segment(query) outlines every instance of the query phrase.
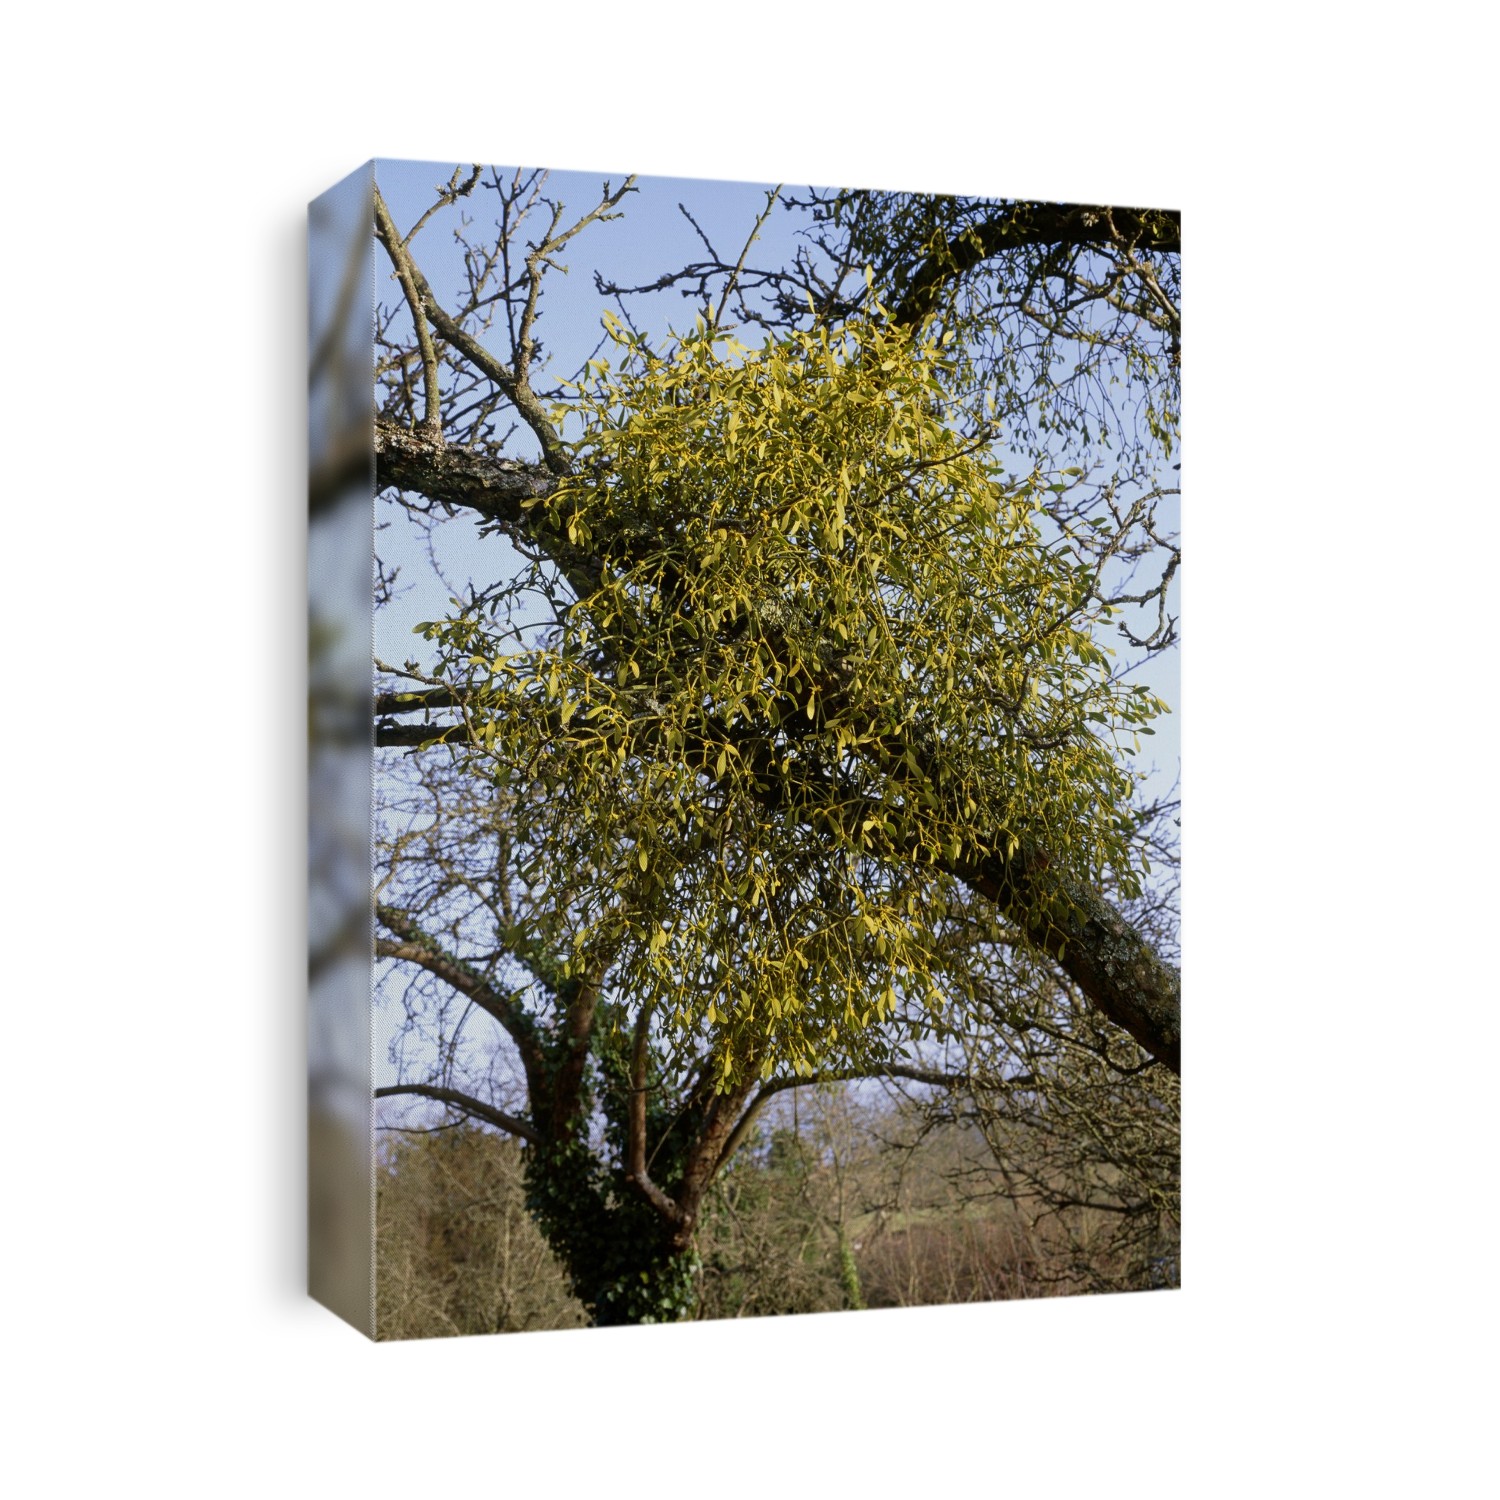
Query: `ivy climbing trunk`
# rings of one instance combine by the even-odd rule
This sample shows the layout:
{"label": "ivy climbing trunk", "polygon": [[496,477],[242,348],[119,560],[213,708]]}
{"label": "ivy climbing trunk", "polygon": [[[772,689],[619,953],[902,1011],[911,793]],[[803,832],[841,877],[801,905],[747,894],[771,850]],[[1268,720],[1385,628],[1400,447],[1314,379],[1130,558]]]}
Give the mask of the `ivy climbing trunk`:
{"label": "ivy climbing trunk", "polygon": [[526,1152],[527,1207],[566,1269],[575,1294],[584,1305],[595,1327],[678,1321],[691,1316],[697,1304],[697,1259],[692,1249],[676,1245],[672,1230],[650,1205],[627,1191],[617,1175],[605,1170],[582,1143],[570,1141],[560,1145],[539,1145]]}

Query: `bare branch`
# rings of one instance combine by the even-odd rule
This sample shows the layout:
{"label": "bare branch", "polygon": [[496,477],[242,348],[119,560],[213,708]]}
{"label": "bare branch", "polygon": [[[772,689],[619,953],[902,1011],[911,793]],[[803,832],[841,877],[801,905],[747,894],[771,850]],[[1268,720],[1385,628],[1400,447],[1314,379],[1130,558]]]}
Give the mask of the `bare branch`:
{"label": "bare branch", "polygon": [[438,1086],[414,1084],[399,1084],[375,1089],[375,1098],[403,1096],[421,1097],[450,1105],[469,1117],[483,1121],[533,1144],[539,1140],[536,1130],[528,1123],[460,1091]]}
{"label": "bare branch", "polygon": [[[531,389],[524,370],[517,372],[498,359],[441,306],[426,278],[396,234],[387,211],[384,230],[379,229],[379,214],[382,202],[377,191],[377,229],[395,265],[405,264],[405,274],[410,280],[416,305],[435,331],[506,395],[542,446],[546,468],[555,475],[567,472],[568,460],[559,437]],[[413,314],[422,338],[423,318]]]}
{"label": "bare branch", "polygon": [[544,1075],[544,1063],[533,1019],[522,1009],[515,997],[498,990],[468,965],[445,951],[405,912],[384,903],[376,903],[376,914],[380,922],[402,941],[377,940],[376,951],[379,957],[412,963],[436,976],[493,1018],[515,1042],[529,1081],[540,1081]]}
{"label": "bare branch", "polygon": [[439,209],[450,206],[461,198],[468,197],[477,185],[482,174],[482,166],[474,163],[467,178],[462,177],[462,169],[456,167],[447,185],[439,191],[436,200],[421,216],[404,238],[402,243],[408,245]]}
{"label": "bare branch", "polygon": [[374,193],[374,206],[376,233],[387,252],[409,308],[418,344],[423,373],[424,407],[421,430],[428,439],[441,444],[444,440],[438,372],[438,360],[425,317],[421,288],[425,283],[408,250],[409,236],[401,238],[378,187]]}
{"label": "bare branch", "polygon": [[736,264],[726,280],[718,306],[711,320],[711,327],[717,328],[721,321],[728,301],[737,284],[744,269],[747,256],[771,212],[781,191],[781,184],[768,192],[765,208],[758,217],[746,241]]}
{"label": "bare branch", "polygon": [[748,1129],[765,1104],[774,1096],[786,1090],[835,1082],[898,1078],[944,1088],[960,1087],[968,1081],[968,1073],[949,1073],[904,1064],[893,1063],[874,1067],[818,1071],[805,1075],[771,1079],[761,1086],[726,1138],[714,1167],[715,1175],[725,1167],[739,1148]]}

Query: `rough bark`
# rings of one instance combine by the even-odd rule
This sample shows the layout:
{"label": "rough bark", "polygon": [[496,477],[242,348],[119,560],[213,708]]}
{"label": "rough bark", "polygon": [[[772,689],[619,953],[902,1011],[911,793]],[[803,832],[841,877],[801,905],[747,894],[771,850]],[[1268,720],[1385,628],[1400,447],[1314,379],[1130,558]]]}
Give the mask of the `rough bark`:
{"label": "rough bark", "polygon": [[916,323],[934,309],[945,286],[988,258],[1007,250],[1033,245],[1109,245],[1165,252],[1180,251],[1180,214],[1173,211],[1026,203],[1007,204],[980,222],[965,228],[918,268],[894,314],[897,323]]}
{"label": "rough bark", "polygon": [[1098,893],[1057,877],[1047,867],[1046,856],[1021,849],[1009,861],[993,858],[980,870],[966,875],[969,884],[1016,919],[1031,943],[1057,961],[1095,1008],[1126,1031],[1157,1060],[1180,1076],[1180,971],[1162,960],[1137,930]]}
{"label": "rough bark", "polygon": [[557,478],[543,465],[489,457],[459,446],[449,446],[431,437],[383,419],[376,423],[376,468],[378,488],[394,488],[421,495],[439,503],[467,508],[519,535],[525,531],[527,518],[522,502],[548,494]]}

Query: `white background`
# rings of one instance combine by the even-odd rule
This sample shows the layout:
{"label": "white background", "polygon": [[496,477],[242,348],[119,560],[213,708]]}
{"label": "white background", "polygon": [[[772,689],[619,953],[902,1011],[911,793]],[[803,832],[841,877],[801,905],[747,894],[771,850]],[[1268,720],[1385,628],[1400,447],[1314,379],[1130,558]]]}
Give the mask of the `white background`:
{"label": "white background", "polygon": [[[1020,20],[989,4],[820,13],[805,4],[537,7],[371,5],[72,9],[9,22],[3,243],[7,880],[4,1364],[12,1383],[1,1462],[16,1495],[507,1494],[916,1494],[961,1481],[966,1492],[1133,1496],[1471,1494],[1494,1480],[1482,1433],[1493,1421],[1494,882],[1494,228],[1489,48],[1438,4],[1403,31],[1352,7],[1028,7]],[[1187,1205],[1180,1294],[376,1348],[301,1297],[304,203],[373,154],[1181,206],[1186,256],[1185,635]]]}

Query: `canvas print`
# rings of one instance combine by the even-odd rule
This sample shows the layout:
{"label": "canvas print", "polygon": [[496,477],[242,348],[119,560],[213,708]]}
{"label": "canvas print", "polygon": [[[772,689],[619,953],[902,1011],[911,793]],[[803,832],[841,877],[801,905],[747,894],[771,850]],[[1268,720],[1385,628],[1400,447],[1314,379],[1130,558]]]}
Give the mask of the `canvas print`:
{"label": "canvas print", "polygon": [[[348,246],[313,277],[314,311],[364,329],[368,464],[342,476],[365,547],[368,623],[336,633],[368,763],[372,868],[342,915],[366,992],[323,1116],[345,1152],[368,1146],[367,1197],[335,1222],[373,1248],[353,1320],[392,1340],[1163,1289],[1179,1285],[1178,606],[1180,451],[1180,215],[1170,210],[934,193],[670,179],[382,160],[351,181]],[[333,902],[313,933],[342,931]]]}

